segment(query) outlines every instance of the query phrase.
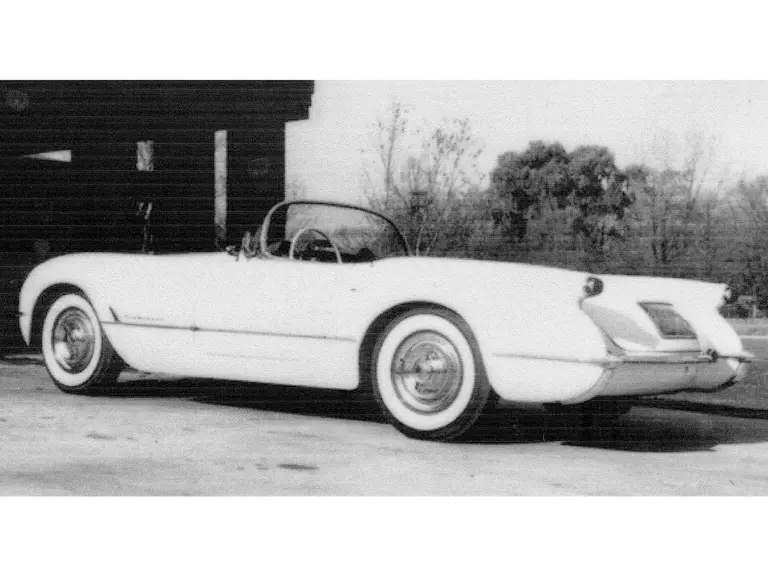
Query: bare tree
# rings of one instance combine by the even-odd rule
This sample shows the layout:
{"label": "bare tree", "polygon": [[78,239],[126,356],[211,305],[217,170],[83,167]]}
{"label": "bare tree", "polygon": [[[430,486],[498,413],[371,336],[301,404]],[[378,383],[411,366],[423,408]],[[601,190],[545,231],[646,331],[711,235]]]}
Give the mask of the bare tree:
{"label": "bare tree", "polygon": [[388,208],[391,194],[397,190],[395,183],[396,171],[396,157],[406,132],[407,123],[403,106],[398,101],[392,105],[389,121],[378,120],[376,125],[377,129],[377,143],[378,153],[384,172],[384,203]]}
{"label": "bare tree", "polygon": [[711,279],[715,277],[718,262],[721,258],[722,246],[722,226],[723,216],[721,208],[722,202],[717,191],[712,191],[701,196],[699,202],[700,224],[697,235],[697,251],[700,257],[700,273],[703,278]]}
{"label": "bare tree", "polygon": [[761,308],[768,308],[768,176],[761,176],[750,182],[741,180],[731,195],[733,219],[730,224],[732,235],[726,239],[727,243],[725,248],[726,258],[734,263],[731,280],[736,286],[739,292],[756,295]]}
{"label": "bare tree", "polygon": [[[417,255],[460,253],[468,249],[477,218],[474,210],[479,192],[477,184],[481,179],[475,162],[482,151],[482,144],[473,136],[469,121],[465,119],[444,120],[438,127],[428,132],[418,129],[409,131],[410,124],[402,104],[394,103],[389,118],[376,123],[376,144],[379,179],[369,172],[365,175],[368,200],[372,207],[390,216],[404,232]],[[415,144],[408,140],[409,136],[415,139]]]}
{"label": "bare tree", "polygon": [[286,200],[297,200],[306,199],[309,195],[309,190],[307,184],[301,179],[295,178],[286,183],[286,195],[285,193]]}
{"label": "bare tree", "polygon": [[668,145],[663,150],[662,168],[654,168],[643,164],[628,167],[629,189],[635,200],[633,208],[635,241],[649,248],[654,273],[691,274],[694,267],[686,260],[695,247],[701,248],[702,232],[709,238],[707,246],[710,251],[714,248],[713,235],[717,210],[717,195],[721,182],[713,183],[708,180],[708,173],[714,158],[714,141],[707,143],[699,133],[688,133],[685,142],[685,154],[679,167],[673,165]]}

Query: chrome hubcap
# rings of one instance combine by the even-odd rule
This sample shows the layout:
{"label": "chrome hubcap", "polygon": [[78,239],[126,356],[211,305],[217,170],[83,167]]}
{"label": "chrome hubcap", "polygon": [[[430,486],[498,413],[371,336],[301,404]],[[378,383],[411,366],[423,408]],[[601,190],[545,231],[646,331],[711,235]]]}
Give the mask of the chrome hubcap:
{"label": "chrome hubcap", "polygon": [[93,357],[95,346],[94,328],[88,315],[83,311],[77,308],[68,308],[59,315],[55,322],[52,334],[52,346],[54,359],[61,368],[70,373],[78,373],[87,367]]}
{"label": "chrome hubcap", "polygon": [[412,410],[423,413],[433,413],[441,411],[450,406],[456,398],[460,388],[462,376],[462,365],[457,349],[448,339],[438,333],[430,331],[422,331],[411,335],[401,343],[395,352],[391,369],[394,388],[400,400]]}

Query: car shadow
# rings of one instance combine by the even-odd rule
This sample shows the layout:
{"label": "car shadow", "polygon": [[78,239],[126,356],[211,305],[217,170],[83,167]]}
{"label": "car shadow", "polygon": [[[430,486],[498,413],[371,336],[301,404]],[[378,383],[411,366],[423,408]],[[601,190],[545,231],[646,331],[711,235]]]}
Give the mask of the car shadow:
{"label": "car shadow", "polygon": [[99,397],[144,397],[185,398],[204,404],[321,417],[376,422],[386,421],[373,400],[356,391],[329,390],[270,384],[198,379],[194,378],[168,379],[147,378],[139,375],[138,379],[120,381],[117,385],[100,390]]}
{"label": "car shadow", "polygon": [[664,453],[687,452],[712,452],[717,445],[727,444],[768,442],[768,426],[755,428],[737,420],[726,420],[705,416],[701,418],[678,418],[673,413],[662,411],[651,413],[647,411],[637,414],[629,413],[611,424],[605,425],[558,427],[558,422],[552,415],[532,409],[504,411],[492,422],[479,427],[460,442],[474,444],[512,444],[546,442],[560,443],[565,446],[626,452]]}
{"label": "car shadow", "polygon": [[768,420],[768,409],[743,407],[725,404],[701,402],[697,401],[662,398],[645,398],[637,401],[634,405],[656,408],[694,412],[717,415],[736,418],[757,419],[761,419]]}
{"label": "car shadow", "polygon": [[768,433],[759,439],[750,438],[746,435],[729,433],[725,434],[712,428],[699,427],[664,418],[649,420],[645,419],[628,422],[619,421],[610,427],[579,430],[577,438],[564,440],[563,445],[576,447],[639,453],[713,452],[716,446],[723,444],[764,441],[768,440]]}
{"label": "car shadow", "polygon": [[16,350],[10,351],[0,351],[0,363],[5,364],[19,366],[26,366],[31,365],[44,366],[44,363],[41,357],[34,355],[23,354]]}
{"label": "car shadow", "polygon": [[[628,452],[668,453],[713,451],[717,445],[768,442],[768,422],[761,426],[760,421],[768,420],[768,410],[745,408],[672,399],[650,398],[636,401],[633,410],[609,426],[585,426],[557,427],[551,415],[538,407],[501,406],[489,417],[473,428],[469,435],[457,441],[461,444],[522,444],[559,442],[567,446]],[[103,390],[98,395],[108,397],[130,397],[183,398],[203,404],[315,417],[381,423],[387,422],[372,399],[357,391],[345,391],[189,378],[172,378],[129,372],[117,385]]]}
{"label": "car shadow", "polygon": [[[696,411],[689,407],[689,415],[674,414],[677,407],[660,405],[646,407],[660,409],[656,411],[636,409],[610,425],[558,427],[554,417],[540,409],[499,407],[491,417],[473,428],[469,434],[454,442],[461,444],[509,444],[560,443],[566,446],[627,452],[643,453],[712,452],[718,445],[768,442],[768,428],[733,415],[744,412],[737,409],[731,413],[727,410]],[[216,398],[197,398],[207,403],[331,418],[340,418],[374,422],[386,422],[373,402],[355,406],[349,403],[348,393],[330,394],[326,391],[313,390],[311,394],[297,394],[298,390],[290,389],[276,397],[251,399],[231,398],[223,401]],[[699,417],[691,417],[690,412],[696,412]]]}

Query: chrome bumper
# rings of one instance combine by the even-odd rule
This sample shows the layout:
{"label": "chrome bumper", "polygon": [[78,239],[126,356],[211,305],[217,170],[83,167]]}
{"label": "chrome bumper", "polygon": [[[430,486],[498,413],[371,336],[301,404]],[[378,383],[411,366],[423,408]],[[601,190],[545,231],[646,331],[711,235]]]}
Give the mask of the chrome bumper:
{"label": "chrome bumper", "polygon": [[677,392],[685,390],[716,391],[743,380],[747,375],[750,362],[754,359],[754,355],[748,352],[733,356],[721,356],[715,353],[681,353],[638,353],[610,354],[605,358],[597,362],[604,370],[600,378],[590,390],[574,398],[568,400],[568,404],[583,402],[597,396],[637,396]]}
{"label": "chrome bumper", "polygon": [[693,354],[689,353],[670,352],[666,353],[637,353],[637,352],[618,354],[609,354],[602,363],[603,367],[610,368],[625,364],[680,364],[684,365],[707,364],[715,363],[720,360],[736,360],[741,363],[748,364],[754,360],[755,355],[746,351],[739,355],[731,356],[722,356],[713,351]]}

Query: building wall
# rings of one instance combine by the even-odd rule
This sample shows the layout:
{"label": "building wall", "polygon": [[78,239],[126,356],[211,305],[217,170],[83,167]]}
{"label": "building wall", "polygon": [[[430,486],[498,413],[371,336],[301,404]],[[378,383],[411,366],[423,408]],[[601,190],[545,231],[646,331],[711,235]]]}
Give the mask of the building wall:
{"label": "building wall", "polygon": [[[155,241],[152,249],[161,252],[217,249],[214,222],[214,132],[227,130],[227,243],[238,241],[244,230],[255,228],[269,207],[284,198],[285,122],[308,118],[314,84],[304,81],[0,81],[0,260],[0,307],[15,308],[15,286],[24,268],[46,256],[81,250],[136,251],[145,248],[143,214],[139,208],[153,202],[150,222]],[[141,141],[153,141],[153,171],[142,171],[137,168],[137,143]],[[23,157],[52,150],[71,150],[71,162],[56,162]]]}
{"label": "building wall", "polygon": [[[22,210],[28,203],[53,205],[53,223],[41,224],[40,215],[29,217],[29,224],[38,226],[64,251],[87,249],[133,249],[136,243],[136,209],[141,202],[153,201],[152,221],[159,250],[213,249],[214,133],[218,130],[228,131],[228,222],[235,237],[270,205],[284,197],[284,148],[285,122],[307,118],[314,84],[306,81],[106,81],[0,82],[0,174],[6,211]],[[72,163],[61,164],[23,159],[19,156],[52,150],[72,150]],[[136,142],[154,142],[154,170],[146,173],[137,169]],[[6,240],[15,242],[15,229],[5,235]]]}

